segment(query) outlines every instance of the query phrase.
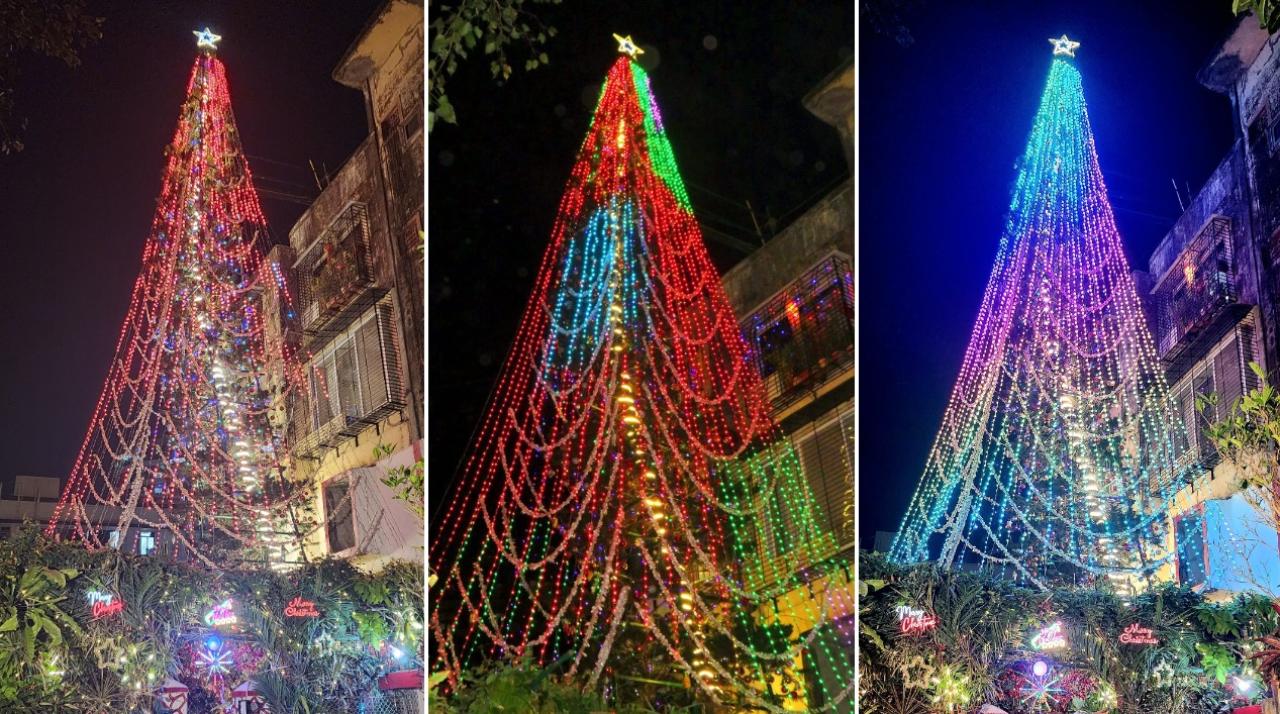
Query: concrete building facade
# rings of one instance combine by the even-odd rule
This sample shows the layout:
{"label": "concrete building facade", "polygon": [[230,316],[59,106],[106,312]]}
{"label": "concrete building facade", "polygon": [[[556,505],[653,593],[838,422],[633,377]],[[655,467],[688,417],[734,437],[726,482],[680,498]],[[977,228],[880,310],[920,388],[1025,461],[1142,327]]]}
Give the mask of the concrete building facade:
{"label": "concrete building facade", "polygon": [[[807,578],[806,586],[780,596],[779,612],[808,612],[802,601],[823,597],[832,587],[847,591],[828,601],[848,604],[849,611],[828,613],[832,621],[820,626],[852,630],[853,604],[856,600],[852,574],[856,547],[854,525],[854,191],[852,178],[835,188],[763,246],[726,273],[722,281],[762,377],[774,418],[794,446],[824,529],[832,535],[833,548],[809,556],[821,558],[824,575]],[[853,63],[851,59],[828,76],[803,100],[807,109],[839,131],[843,148],[853,173]],[[853,640],[845,650],[809,654],[797,667],[803,672],[810,708],[827,705],[813,681],[817,676],[832,682],[834,671],[853,662]],[[758,539],[756,555],[765,563],[764,570],[788,577],[819,564],[797,561],[795,550],[784,555],[766,535]],[[796,635],[804,636],[819,623],[791,622]],[[831,711],[853,712],[854,697],[850,697]],[[829,661],[830,657],[847,657],[847,664]]]}
{"label": "concrete building facade", "polygon": [[1275,385],[1280,374],[1278,292],[1280,285],[1280,52],[1275,47],[1280,36],[1268,36],[1252,16],[1243,18],[1197,77],[1203,85],[1226,96],[1232,104],[1234,144],[1150,257],[1146,272],[1138,274],[1138,285],[1147,292],[1147,310],[1158,350],[1186,431],[1180,462],[1192,474],[1172,506],[1170,536],[1177,557],[1164,576],[1223,596],[1247,588],[1280,593],[1280,559],[1276,534],[1245,502],[1238,475],[1230,464],[1222,463],[1204,427],[1226,416],[1232,404],[1243,394],[1265,382]]}
{"label": "concrete building facade", "polygon": [[424,16],[421,4],[391,0],[377,11],[334,70],[334,79],[363,93],[370,133],[289,232],[289,245],[277,247],[270,258],[284,272],[296,301],[283,338],[296,342],[306,358],[307,390],[291,397],[287,410],[291,478],[310,481],[315,486],[314,527],[306,536],[306,556],[340,556],[372,569],[389,559],[423,559],[423,518],[382,481],[392,469],[421,468],[423,436],[423,138]]}

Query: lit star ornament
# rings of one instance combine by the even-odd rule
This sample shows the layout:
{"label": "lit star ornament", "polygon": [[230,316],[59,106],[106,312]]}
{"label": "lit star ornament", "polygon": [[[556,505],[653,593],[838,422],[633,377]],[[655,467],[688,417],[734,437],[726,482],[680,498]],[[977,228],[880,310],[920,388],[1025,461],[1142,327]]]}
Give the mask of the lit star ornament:
{"label": "lit star ornament", "polygon": [[222,36],[215,34],[207,27],[202,30],[193,31],[193,34],[197,36],[197,47],[213,50],[217,49],[216,43],[222,39]]}
{"label": "lit star ornament", "polygon": [[618,49],[619,53],[623,53],[628,55],[634,60],[638,54],[643,54],[643,50],[637,45],[633,41],[630,35],[624,37],[614,33],[613,37],[619,44]]}
{"label": "lit star ornament", "polygon": [[1059,38],[1049,38],[1049,42],[1053,45],[1053,56],[1060,56],[1075,57],[1075,50],[1080,46],[1079,42],[1070,40],[1065,33]]}

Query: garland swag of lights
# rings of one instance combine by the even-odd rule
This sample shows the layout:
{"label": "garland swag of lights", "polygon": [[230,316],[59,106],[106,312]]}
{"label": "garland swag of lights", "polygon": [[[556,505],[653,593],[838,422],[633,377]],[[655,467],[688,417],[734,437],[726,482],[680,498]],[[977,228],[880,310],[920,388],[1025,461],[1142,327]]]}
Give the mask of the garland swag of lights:
{"label": "garland swag of lights", "polygon": [[[849,571],[827,566],[828,587],[810,589],[802,599],[780,597],[804,586],[798,567],[830,565],[834,540],[819,522],[794,450],[772,420],[762,385],[699,231],[644,70],[622,49],[603,86],[594,117],[567,185],[527,310],[445,514],[433,525],[431,626],[437,667],[454,674],[488,656],[529,656],[544,664],[561,660],[567,673],[611,677],[609,653],[616,637],[640,627],[674,674],[713,701],[735,701],[778,712],[777,699],[805,703],[803,690],[765,694],[771,674],[807,654],[824,657],[834,675],[817,679],[812,711],[830,711],[853,696],[853,588]],[[750,624],[764,626],[769,646],[735,636]],[[776,623],[806,623],[811,629],[783,638]],[[732,652],[707,646],[713,641],[730,643]],[[761,542],[771,543],[770,559],[760,555]]]}
{"label": "garland swag of lights", "polygon": [[1140,305],[1106,192],[1087,115],[1080,73],[1070,60],[1056,54],[1018,173],[1000,246],[958,378],[922,476],[889,554],[895,563],[935,560],[947,567],[976,563],[1011,579],[1043,588],[1062,582],[1091,582],[1105,577],[1122,590],[1142,589],[1172,557],[1166,506],[1181,476],[1177,458],[1186,441]]}
{"label": "garland swag of lights", "polygon": [[291,390],[304,388],[302,361],[281,327],[265,317],[270,304],[292,319],[293,305],[280,267],[265,260],[266,226],[234,120],[225,69],[211,41],[202,37],[202,49],[195,60],[174,138],[165,151],[167,162],[153,223],[113,361],[72,472],[46,532],[50,535],[69,536],[92,548],[114,546],[136,551],[139,533],[152,528],[156,545],[173,557],[196,560],[214,568],[233,564],[226,556],[234,551],[247,560],[281,562],[298,542],[292,509],[307,495],[283,479],[281,430],[274,420]]}

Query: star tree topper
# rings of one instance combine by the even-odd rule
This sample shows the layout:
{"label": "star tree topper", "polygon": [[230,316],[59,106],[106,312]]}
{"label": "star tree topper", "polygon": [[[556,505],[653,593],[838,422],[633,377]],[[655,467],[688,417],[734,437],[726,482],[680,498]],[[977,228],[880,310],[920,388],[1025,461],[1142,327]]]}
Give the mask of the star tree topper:
{"label": "star tree topper", "polygon": [[197,47],[213,50],[217,49],[216,43],[222,39],[222,36],[214,34],[207,26],[202,30],[193,31],[193,34],[197,36]]}
{"label": "star tree topper", "polygon": [[613,37],[619,44],[618,51],[628,55],[634,60],[638,54],[643,54],[643,50],[637,45],[633,41],[630,35],[623,37],[614,32]]}
{"label": "star tree topper", "polygon": [[1075,51],[1080,46],[1079,42],[1070,40],[1065,33],[1059,38],[1049,38],[1049,42],[1053,45],[1053,56],[1060,56],[1075,57]]}

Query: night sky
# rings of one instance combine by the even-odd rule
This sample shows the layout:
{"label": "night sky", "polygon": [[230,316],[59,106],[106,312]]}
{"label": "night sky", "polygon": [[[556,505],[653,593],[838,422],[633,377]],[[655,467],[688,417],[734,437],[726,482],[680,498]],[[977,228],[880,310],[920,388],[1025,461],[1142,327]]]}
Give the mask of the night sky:
{"label": "night sky", "polygon": [[[765,239],[771,235],[770,222],[780,229],[849,174],[835,130],[807,112],[799,100],[853,52],[854,4],[846,0],[827,2],[758,2],[747,12],[735,2],[567,3],[556,7],[532,6],[559,32],[546,48],[552,64],[527,73],[521,56],[506,87],[495,84],[486,58],[464,63],[446,88],[458,115],[458,126],[438,124],[430,136],[428,149],[429,339],[429,471],[431,514],[442,503],[512,339],[550,233],[563,186],[586,131],[601,83],[618,53],[611,33],[630,34],[646,52],[638,58],[647,71],[697,217],[715,230],[757,246],[760,241],[745,203],[750,200]],[[746,254],[708,240],[713,257],[723,270]]]}
{"label": "night sky", "polygon": [[1017,158],[1022,154],[1052,57],[1048,37],[1066,34],[1082,43],[1077,55],[1102,168],[1130,263],[1140,270],[1181,211],[1170,180],[1197,191],[1233,142],[1229,100],[1198,85],[1195,75],[1234,24],[1229,2],[1126,3],[1110,1],[1074,0],[1070,2],[928,3],[905,19],[915,41],[907,47],[864,31],[860,56],[861,182],[859,319],[860,323],[860,539],[870,549],[876,530],[895,531],[919,479],[959,367],[996,251]]}
{"label": "night sky", "polygon": [[24,152],[0,159],[0,235],[5,253],[0,261],[0,332],[0,422],[3,426],[0,472],[6,498],[15,474],[66,476],[74,461],[106,374],[136,275],[161,183],[162,150],[172,137],[196,49],[192,30],[208,25],[224,37],[218,53],[227,66],[238,127],[259,187],[295,197],[262,196],[275,240],[285,242],[292,223],[318,191],[307,161],[335,172],[367,133],[362,96],[330,79],[330,72],[380,3],[376,0],[331,0],[323,2],[95,2],[90,8],[105,19],[102,40],[82,52],[83,65],[75,69],[31,55],[20,59],[23,75],[17,89],[17,113],[29,119]]}

